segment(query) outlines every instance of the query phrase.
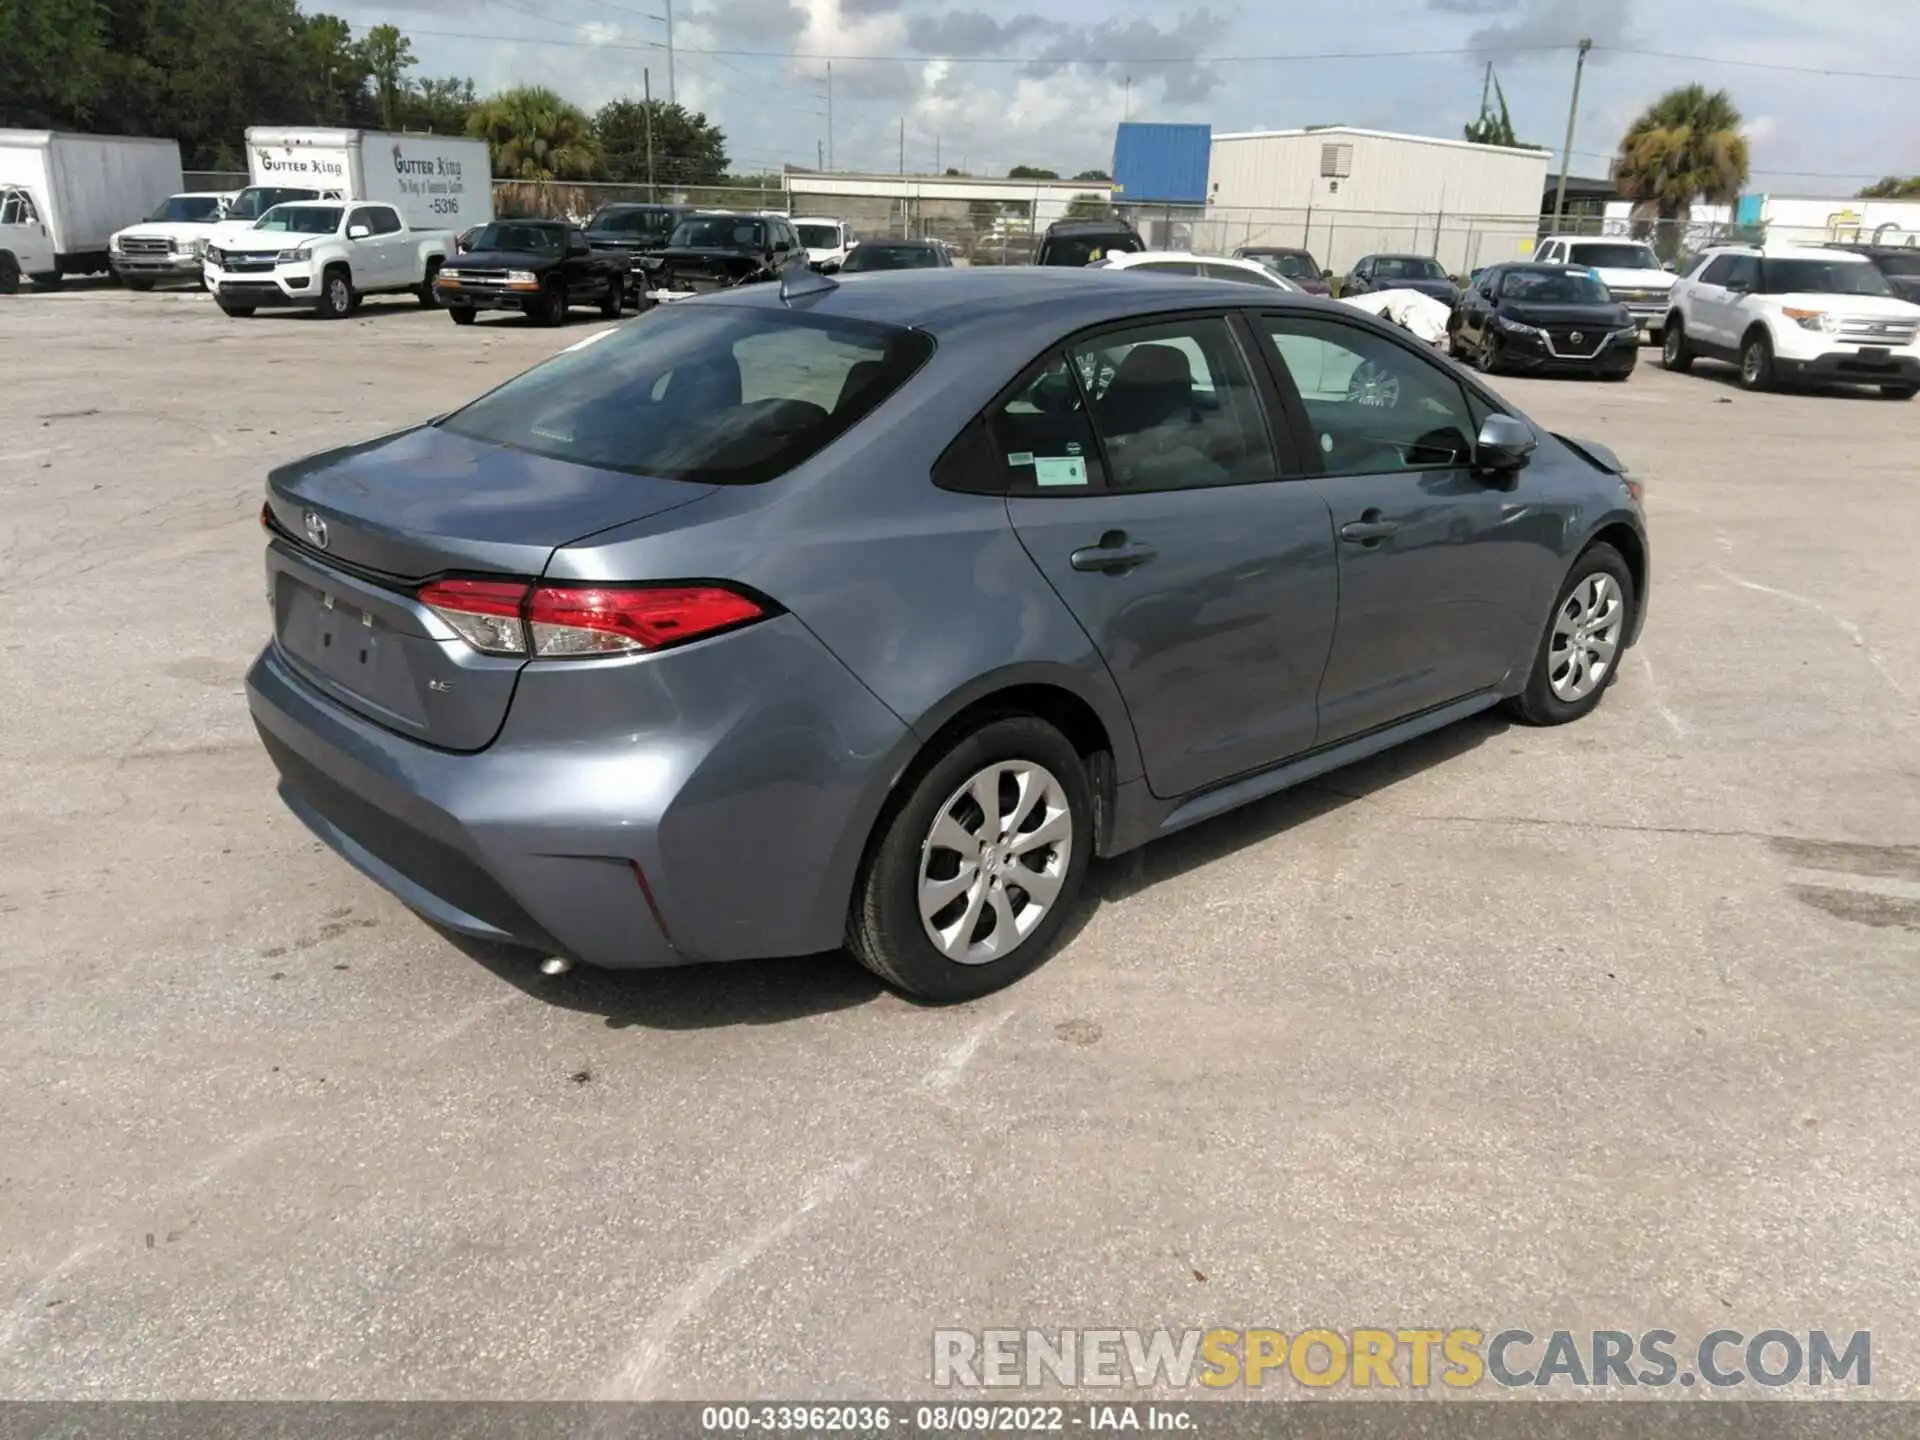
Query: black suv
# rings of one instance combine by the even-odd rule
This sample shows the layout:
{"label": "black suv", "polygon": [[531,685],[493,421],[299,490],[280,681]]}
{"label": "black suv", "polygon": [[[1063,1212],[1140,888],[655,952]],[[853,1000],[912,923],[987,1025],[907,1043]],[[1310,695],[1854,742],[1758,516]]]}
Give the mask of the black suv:
{"label": "black suv", "polygon": [[1072,219],[1057,221],[1048,227],[1034,261],[1038,266],[1085,266],[1113,253],[1140,253],[1146,248],[1137,233],[1121,219]]}
{"label": "black suv", "polygon": [[675,226],[667,246],[654,254],[635,257],[634,265],[643,302],[677,298],[776,278],[791,265],[806,268],[807,253],[791,223],[783,217],[750,213],[708,212],[686,216]]}
{"label": "black suv", "polygon": [[621,252],[631,261],[640,255],[656,253],[666,247],[675,228],[682,220],[695,213],[695,206],[622,202],[609,204],[596,211],[583,228],[590,245],[595,249]]}
{"label": "black suv", "polygon": [[1842,249],[1864,256],[1880,271],[1897,297],[1920,304],[1920,249],[1857,243],[1838,242],[1830,244],[1830,248]]}
{"label": "black suv", "polygon": [[518,311],[545,325],[563,324],[570,306],[593,305],[606,317],[618,319],[624,307],[627,284],[627,260],[623,253],[593,250],[580,228],[562,221],[514,220],[492,222],[477,228],[460,252],[440,268],[433,287],[455,324],[471,325],[482,308]]}

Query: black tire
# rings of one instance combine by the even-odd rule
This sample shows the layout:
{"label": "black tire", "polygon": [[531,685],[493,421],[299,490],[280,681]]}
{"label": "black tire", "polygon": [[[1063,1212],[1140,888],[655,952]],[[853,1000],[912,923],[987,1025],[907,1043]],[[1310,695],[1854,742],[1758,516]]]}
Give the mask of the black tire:
{"label": "black tire", "polygon": [[1884,384],[1880,386],[1880,393],[1885,398],[1903,401],[1912,399],[1920,390],[1920,386],[1908,382],[1898,384]]}
{"label": "black tire", "polygon": [[22,273],[17,260],[11,253],[0,253],[0,295],[16,295],[21,287]]}
{"label": "black tire", "polygon": [[60,290],[64,284],[64,276],[60,271],[36,272],[30,276],[36,287],[51,291]]}
{"label": "black tire", "polygon": [[1685,373],[1690,370],[1694,357],[1687,343],[1682,322],[1676,316],[1670,318],[1663,332],[1662,341],[1662,364],[1664,369],[1677,373]]}
{"label": "black tire", "polygon": [[219,307],[230,318],[249,318],[254,315],[256,306],[232,305],[220,300]]}
{"label": "black tire", "polygon": [[320,295],[314,313],[322,320],[342,320],[354,310],[356,297],[348,271],[342,267],[335,266],[328,269],[322,276]]}
{"label": "black tire", "polygon": [[1499,374],[1501,365],[1498,340],[1493,331],[1489,330],[1483,333],[1480,344],[1473,357],[1476,368],[1483,374],[1491,376]]}
{"label": "black tire", "polygon": [[550,283],[542,292],[539,305],[533,313],[534,323],[543,327],[558,327],[567,323],[568,299],[564,285]]}
{"label": "black tire", "polygon": [[1464,358],[1460,345],[1458,326],[1449,322],[1446,332],[1446,350],[1449,357],[1458,360]]}
{"label": "black tire", "polygon": [[144,293],[153,291],[155,287],[155,281],[151,278],[126,276],[121,278],[121,284],[130,291],[138,293]]}
{"label": "black tire", "polygon": [[600,307],[600,313],[605,318],[615,320],[619,319],[624,309],[624,287],[617,275],[609,280],[606,294],[603,298]]}
{"label": "black tire", "polygon": [[442,268],[442,262],[430,260],[425,273],[425,281],[414,293],[422,306],[429,309],[441,308],[435,282]]}
{"label": "black tire", "polygon": [[446,308],[453,324],[464,326],[475,324],[477,316],[476,310],[472,306],[458,305],[450,305]]}
{"label": "black tire", "polygon": [[[1086,761],[1060,731],[1035,717],[1015,715],[989,721],[963,737],[921,773],[882,814],[856,884],[847,931],[847,948],[864,966],[898,989],[931,1001],[945,1003],[974,999],[1010,985],[1044,961],[1080,891],[1094,845],[1092,789]],[[996,761],[1026,761],[1043,767],[1059,781],[1071,827],[1062,884],[1034,929],[1003,957],[972,965],[948,958],[929,938],[920,914],[918,892],[923,848],[941,811],[971,779]],[[984,910],[978,925],[992,928]]]}
{"label": "black tire", "polygon": [[1746,390],[1758,392],[1774,389],[1775,377],[1772,351],[1770,340],[1764,331],[1756,329],[1748,334],[1742,342],[1739,365],[1740,385]]}
{"label": "black tire", "polygon": [[[1617,677],[1625,653],[1627,636],[1632,633],[1638,600],[1631,572],[1619,552],[1611,545],[1596,542],[1578,557],[1560,588],[1545,623],[1524,691],[1504,702],[1508,713],[1523,723],[1538,726],[1560,725],[1581,718],[1595,708]],[[1596,574],[1607,574],[1620,588],[1623,606],[1616,649],[1601,682],[1580,698],[1567,701],[1554,693],[1551,678],[1558,668],[1553,649],[1555,622],[1577,591]]]}

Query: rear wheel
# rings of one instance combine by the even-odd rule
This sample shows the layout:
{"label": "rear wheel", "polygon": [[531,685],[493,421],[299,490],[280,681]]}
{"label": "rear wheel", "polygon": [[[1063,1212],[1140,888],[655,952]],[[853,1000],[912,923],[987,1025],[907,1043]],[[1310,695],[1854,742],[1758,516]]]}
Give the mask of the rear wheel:
{"label": "rear wheel", "polygon": [[1909,400],[1920,392],[1920,386],[1908,382],[1898,384],[1885,384],[1880,387],[1880,392],[1883,397],[1896,400]]}
{"label": "rear wheel", "polygon": [[11,253],[0,253],[0,294],[9,295],[16,294],[20,288],[22,273],[16,258]]}
{"label": "rear wheel", "polygon": [[1684,373],[1690,369],[1693,357],[1687,343],[1683,326],[1678,317],[1669,320],[1662,337],[1662,364],[1665,369],[1678,373]]}
{"label": "rear wheel", "polygon": [[1499,341],[1490,329],[1483,336],[1474,356],[1476,368],[1483,374],[1494,375],[1499,373],[1501,366],[1499,350]]}
{"label": "rear wheel", "polygon": [[448,312],[454,324],[463,326],[475,324],[476,312],[473,307],[461,305],[449,305]]}
{"label": "rear wheel", "polygon": [[31,279],[37,287],[48,290],[60,290],[64,283],[64,276],[59,270],[32,273]]}
{"label": "rear wheel", "polygon": [[1740,355],[1740,381],[1743,387],[1751,391],[1766,391],[1774,386],[1774,368],[1771,343],[1764,331],[1755,330],[1746,337],[1742,344]]}
{"label": "rear wheel", "polygon": [[604,318],[617,319],[621,316],[624,306],[624,288],[619,276],[609,278],[606,292],[601,303],[600,312]]}
{"label": "rear wheel", "polygon": [[855,890],[847,937],[849,949],[870,970],[904,991],[942,1003],[977,998],[1018,980],[1044,960],[1078,894],[1094,846],[1091,786],[1085,760],[1058,729],[1032,716],[1012,716],[988,722],[963,738],[929,767],[882,819]]}
{"label": "rear wheel", "polygon": [[345,269],[336,267],[327,271],[322,278],[321,290],[316,312],[320,319],[335,320],[345,318],[354,307],[355,297],[349,274]]}
{"label": "rear wheel", "polygon": [[1595,544],[1577,559],[1559,592],[1544,631],[1525,689],[1506,703],[1509,712],[1528,725],[1558,725],[1580,718],[1597,706],[1606,688],[1613,682],[1628,635],[1636,601],[1632,575],[1619,551],[1607,544]]}

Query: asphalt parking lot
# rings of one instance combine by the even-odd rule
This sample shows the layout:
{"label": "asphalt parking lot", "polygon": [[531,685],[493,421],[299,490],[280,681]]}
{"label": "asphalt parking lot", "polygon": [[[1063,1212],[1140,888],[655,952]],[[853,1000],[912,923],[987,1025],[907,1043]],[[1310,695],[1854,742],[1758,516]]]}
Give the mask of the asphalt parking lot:
{"label": "asphalt parking lot", "polygon": [[540,976],[522,959],[457,948],[315,843],[278,802],[240,687],[266,629],[256,517],[269,464],[433,416],[600,325],[580,317],[562,334],[491,319],[472,329],[388,300],[335,325],[285,315],[230,322],[201,295],[79,288],[0,303],[0,1002],[0,1397],[874,1397],[926,1393],[935,1326],[1317,1326],[1872,1330],[1875,1394],[1918,1396],[1920,936],[1920,407],[1866,396],[1744,395],[1714,366],[1681,378],[1644,363],[1627,385],[1500,381],[1538,419],[1611,444],[1647,483],[1656,567],[1647,637],[1590,721],[1540,732],[1481,719],[1095,870],[1097,901],[1053,962],[1011,991],[953,1010],[907,1004],[839,955],[674,972]]}

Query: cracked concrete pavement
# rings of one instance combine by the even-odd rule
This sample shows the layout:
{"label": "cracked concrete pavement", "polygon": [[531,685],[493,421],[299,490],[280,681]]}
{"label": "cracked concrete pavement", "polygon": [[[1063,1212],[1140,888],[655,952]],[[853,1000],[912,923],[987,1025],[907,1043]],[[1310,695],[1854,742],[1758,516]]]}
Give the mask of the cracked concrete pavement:
{"label": "cracked concrete pavement", "polygon": [[1018,988],[966,1009],[916,1008],[835,955],[713,969],[541,979],[524,961],[455,947],[319,847],[278,804],[239,687],[266,627],[255,513],[268,464],[434,415],[593,328],[455,327],[406,305],[372,302],[354,321],[224,320],[201,295],[79,289],[0,302],[0,747],[0,1094],[0,1397],[894,1397],[926,1390],[935,1326],[1318,1326],[1873,1330],[1877,1395],[1920,1394],[1914,1062],[1920,1031],[1920,615],[1911,598],[1920,523],[1920,406],[1841,396],[1746,396],[1720,376],[1640,371],[1627,386],[1506,382],[1538,418],[1611,444],[1648,483],[1656,575],[1647,638],[1590,721],[1546,732],[1480,719],[1100,868],[1071,943]]}

